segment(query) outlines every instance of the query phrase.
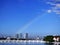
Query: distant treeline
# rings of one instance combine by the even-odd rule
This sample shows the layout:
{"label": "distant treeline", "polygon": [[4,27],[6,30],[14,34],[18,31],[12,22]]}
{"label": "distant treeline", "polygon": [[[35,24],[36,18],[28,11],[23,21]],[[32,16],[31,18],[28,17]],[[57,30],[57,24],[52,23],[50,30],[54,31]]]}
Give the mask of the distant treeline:
{"label": "distant treeline", "polygon": [[29,39],[17,38],[9,38],[11,39],[4,38],[0,38],[0,40],[36,40],[34,39]]}

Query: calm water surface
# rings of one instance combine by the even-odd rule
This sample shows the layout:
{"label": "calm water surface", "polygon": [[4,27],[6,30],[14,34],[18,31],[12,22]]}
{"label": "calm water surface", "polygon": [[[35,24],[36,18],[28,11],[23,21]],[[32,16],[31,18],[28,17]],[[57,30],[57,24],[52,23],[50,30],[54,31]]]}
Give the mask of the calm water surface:
{"label": "calm water surface", "polygon": [[31,43],[25,42],[27,43],[20,42],[22,43],[0,43],[0,45],[60,45],[60,44],[56,44],[50,43]]}

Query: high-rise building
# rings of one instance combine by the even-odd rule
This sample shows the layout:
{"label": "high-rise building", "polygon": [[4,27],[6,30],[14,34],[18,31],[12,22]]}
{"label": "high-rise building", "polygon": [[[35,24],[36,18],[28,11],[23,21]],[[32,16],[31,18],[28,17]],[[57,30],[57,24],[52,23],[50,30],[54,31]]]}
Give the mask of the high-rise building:
{"label": "high-rise building", "polygon": [[19,34],[16,34],[16,38],[18,39],[19,38]]}
{"label": "high-rise building", "polygon": [[22,39],[23,37],[22,33],[20,33],[19,38]]}
{"label": "high-rise building", "polygon": [[28,33],[25,33],[24,35],[24,39],[28,39]]}

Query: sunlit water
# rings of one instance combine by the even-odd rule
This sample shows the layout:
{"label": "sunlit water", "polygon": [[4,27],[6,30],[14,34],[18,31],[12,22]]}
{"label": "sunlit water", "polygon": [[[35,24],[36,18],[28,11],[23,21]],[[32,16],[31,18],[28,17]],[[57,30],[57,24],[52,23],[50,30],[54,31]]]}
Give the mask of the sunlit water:
{"label": "sunlit water", "polygon": [[31,43],[25,42],[27,43],[22,42],[20,43],[0,43],[0,45],[60,45],[60,44],[56,44],[50,43],[35,43],[37,42],[33,43]]}

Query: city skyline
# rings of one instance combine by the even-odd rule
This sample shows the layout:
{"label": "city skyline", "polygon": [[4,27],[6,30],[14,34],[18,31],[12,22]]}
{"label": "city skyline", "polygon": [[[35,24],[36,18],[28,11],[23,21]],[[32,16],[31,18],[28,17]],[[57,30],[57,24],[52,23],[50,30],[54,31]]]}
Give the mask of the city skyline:
{"label": "city skyline", "polygon": [[[0,0],[0,33],[4,33],[5,34],[6,33],[6,34],[16,34],[16,33],[29,33],[29,34],[39,34],[39,35],[60,35],[60,14],[59,14],[60,12],[59,12],[60,10],[59,10],[60,8],[58,9],[59,11],[57,11],[57,9],[53,9],[53,8],[55,8],[54,6],[57,5],[53,3],[54,4],[50,3],[50,0],[47,1],[47,0]],[[59,5],[56,6],[56,8],[58,8],[59,7]],[[51,0],[52,2],[55,2]],[[52,4],[52,5],[51,4]],[[53,7],[53,8],[52,7]],[[52,8],[52,9],[51,8]],[[55,11],[55,12],[54,11]],[[56,11],[57,11],[57,12]]]}

